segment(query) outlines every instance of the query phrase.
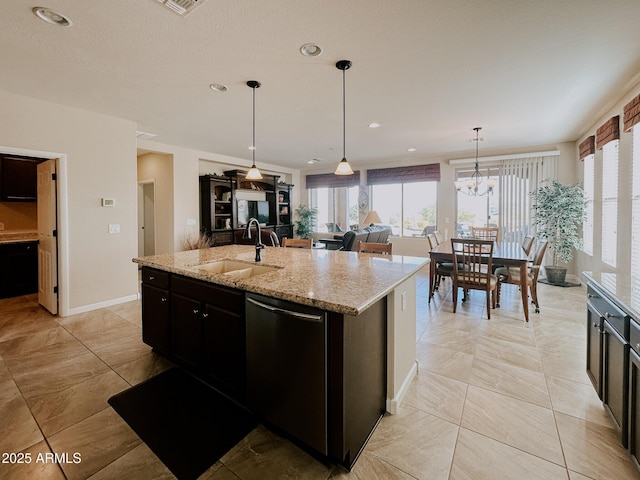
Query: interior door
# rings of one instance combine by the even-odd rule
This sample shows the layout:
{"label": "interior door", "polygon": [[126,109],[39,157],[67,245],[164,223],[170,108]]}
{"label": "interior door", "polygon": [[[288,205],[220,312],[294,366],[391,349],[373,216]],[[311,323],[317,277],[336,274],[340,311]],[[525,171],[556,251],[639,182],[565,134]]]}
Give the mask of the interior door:
{"label": "interior door", "polygon": [[57,271],[57,200],[55,176],[56,170],[56,159],[40,162],[37,167],[37,200],[38,248],[38,300],[41,305],[53,314],[58,313]]}

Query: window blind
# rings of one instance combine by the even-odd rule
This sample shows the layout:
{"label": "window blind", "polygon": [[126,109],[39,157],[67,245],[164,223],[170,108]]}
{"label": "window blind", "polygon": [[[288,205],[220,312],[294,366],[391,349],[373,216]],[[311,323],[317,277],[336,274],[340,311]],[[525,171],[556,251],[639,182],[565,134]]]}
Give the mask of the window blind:
{"label": "window blind", "polygon": [[530,214],[531,206],[530,193],[535,190],[543,179],[556,177],[558,155],[553,156],[517,158],[503,160],[500,165],[499,180],[499,224],[501,231],[501,238],[507,241],[519,242],[527,235],[533,232],[533,220]]}
{"label": "window blind", "polygon": [[[632,237],[631,242],[631,272],[635,273],[640,272],[640,122],[632,127],[633,142],[632,143],[632,229],[631,233]],[[638,290],[640,290],[640,276],[636,275],[638,284]]]}
{"label": "window blind", "polygon": [[306,187],[307,189],[322,188],[334,188],[358,186],[360,182],[360,171],[355,171],[353,175],[336,175],[332,173],[324,174],[307,175],[305,178]]}
{"label": "window blind", "polygon": [[367,185],[380,185],[385,184],[408,183],[431,181],[440,181],[441,177],[440,170],[440,163],[410,166],[385,168],[379,169],[367,169]]}
{"label": "window blind", "polygon": [[617,266],[617,230],[618,208],[618,151],[619,141],[615,140],[607,143],[603,146],[602,191],[602,257],[603,262],[613,267]]}
{"label": "window blind", "polygon": [[593,255],[594,212],[595,177],[595,168],[594,163],[595,155],[591,154],[584,157],[583,189],[586,202],[586,218],[583,224],[583,251],[589,255]]}

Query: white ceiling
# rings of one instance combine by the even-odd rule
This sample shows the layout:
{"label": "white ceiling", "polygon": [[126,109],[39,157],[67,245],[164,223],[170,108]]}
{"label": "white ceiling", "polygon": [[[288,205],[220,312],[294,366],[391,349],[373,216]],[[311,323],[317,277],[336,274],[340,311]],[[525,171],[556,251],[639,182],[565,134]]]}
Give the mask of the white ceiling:
{"label": "white ceiling", "polygon": [[[354,66],[346,72],[347,158],[354,164],[458,155],[474,156],[473,127],[483,127],[481,149],[499,152],[576,140],[606,107],[640,79],[640,0],[205,0],[184,18],[152,0],[17,0],[0,1],[0,89],[135,121],[139,130],[155,133],[157,141],[250,160],[252,92],[245,81],[255,79],[263,83],[256,93],[256,161],[304,169],[312,157],[323,161],[315,167],[332,167],[342,156],[342,73],[334,66],[339,59],[350,59]],[[69,29],[44,23],[30,12],[33,6],[50,7],[74,21]],[[324,48],[321,57],[302,57],[297,49],[310,41]],[[215,93],[207,87],[214,81],[229,86],[226,93]],[[367,128],[372,121],[382,125],[379,129]]]}

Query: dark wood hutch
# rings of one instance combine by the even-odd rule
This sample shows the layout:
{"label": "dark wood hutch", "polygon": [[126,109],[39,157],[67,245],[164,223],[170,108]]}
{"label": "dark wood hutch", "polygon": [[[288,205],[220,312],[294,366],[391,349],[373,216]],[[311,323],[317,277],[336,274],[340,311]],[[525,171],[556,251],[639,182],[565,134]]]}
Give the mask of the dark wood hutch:
{"label": "dark wood hutch", "polygon": [[200,223],[202,232],[211,236],[214,246],[233,244],[235,231],[244,227],[238,223],[238,208],[237,199],[247,192],[263,192],[265,201],[269,204],[269,220],[265,226],[273,229],[281,241],[283,237],[293,238],[293,220],[291,198],[293,185],[279,181],[280,175],[263,175],[263,179],[258,181],[245,179],[246,172],[239,170],[230,170],[221,175],[210,174],[200,176]]}

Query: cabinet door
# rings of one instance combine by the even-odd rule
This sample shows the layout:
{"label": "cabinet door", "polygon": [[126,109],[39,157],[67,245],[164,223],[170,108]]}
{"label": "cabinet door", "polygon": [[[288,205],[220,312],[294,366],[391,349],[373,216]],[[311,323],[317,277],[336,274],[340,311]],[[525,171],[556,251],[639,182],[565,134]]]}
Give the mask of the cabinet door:
{"label": "cabinet door", "polygon": [[600,399],[602,399],[602,331],[603,319],[597,311],[588,303],[587,316],[587,339],[586,346],[587,350],[586,355],[586,371]]}
{"label": "cabinet door", "polygon": [[36,293],[38,288],[37,242],[19,242],[5,244],[0,246],[0,289],[0,298],[4,298],[27,294]]}
{"label": "cabinet door", "polygon": [[167,290],[158,288],[147,284],[142,284],[142,331],[143,341],[155,349],[163,353],[169,353],[170,349],[170,320],[169,293]]}
{"label": "cabinet door", "polygon": [[607,409],[616,423],[617,427],[620,431],[620,436],[623,446],[627,447],[628,389],[629,345],[606,320],[604,324],[603,347],[603,401]]}
{"label": "cabinet door", "polygon": [[182,362],[193,367],[197,366],[200,362],[202,350],[202,304],[199,300],[195,300],[178,294],[172,293],[171,298],[171,349],[172,355]]}
{"label": "cabinet door", "polygon": [[226,392],[237,398],[243,399],[244,394],[245,372],[245,324],[243,311],[231,312],[210,304],[205,304],[203,316],[203,367],[208,377],[212,378],[215,383],[220,385]]}
{"label": "cabinet door", "polygon": [[629,449],[632,456],[635,460],[637,465],[640,455],[640,367],[640,356],[633,350],[631,349],[629,363],[629,409]]}

